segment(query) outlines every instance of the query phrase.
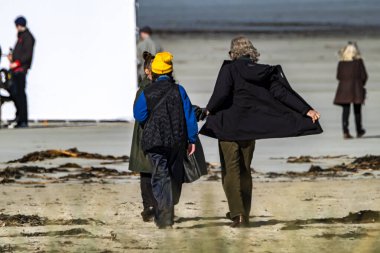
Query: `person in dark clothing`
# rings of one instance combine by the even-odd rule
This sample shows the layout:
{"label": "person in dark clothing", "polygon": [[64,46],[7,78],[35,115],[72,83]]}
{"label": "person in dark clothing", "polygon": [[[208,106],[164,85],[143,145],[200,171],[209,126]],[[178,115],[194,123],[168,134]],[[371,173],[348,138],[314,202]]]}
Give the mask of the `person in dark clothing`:
{"label": "person in dark clothing", "polygon": [[[141,194],[143,202],[143,210],[141,214],[143,221],[147,222],[153,219],[157,202],[154,197],[153,194],[151,182],[152,174],[152,166],[148,158],[144,153],[141,147],[141,141],[143,130],[141,125],[136,121],[134,127],[131,150],[129,168],[132,171],[140,172],[140,184]],[[145,50],[143,53],[145,78],[139,83],[139,88],[136,94],[135,103],[137,99],[144,90],[146,88],[151,84],[152,77],[151,66],[154,56]]]}
{"label": "person in dark clothing", "polygon": [[232,61],[225,61],[220,70],[213,93],[205,109],[208,116],[206,121],[200,132],[201,134],[218,139],[220,156],[222,168],[222,182],[229,206],[227,217],[233,221],[230,227],[241,227],[248,226],[252,195],[252,180],[250,166],[255,146],[255,140],[269,138],[297,136],[322,133],[322,130],[318,122],[320,114],[314,110],[291,88],[285,77],[280,66],[257,64],[259,54],[250,41],[243,36],[232,39],[230,55]]}
{"label": "person in dark clothing", "polygon": [[25,93],[26,85],[26,77],[27,73],[30,68],[32,63],[35,40],[33,36],[27,27],[26,28],[27,23],[26,19],[21,16],[16,18],[15,23],[18,34],[17,35],[18,39],[12,53],[8,54],[8,58],[10,62],[10,69],[12,73],[12,80],[11,95],[16,107],[16,121],[17,123],[16,128],[21,128],[28,127],[28,113],[26,91]]}
{"label": "person in dark clothing", "polygon": [[183,164],[184,150],[187,146],[189,156],[195,152],[195,145],[198,129],[194,111],[189,98],[184,88],[180,85],[176,84],[172,76],[173,69],[172,60],[173,56],[168,52],[157,53],[152,63],[153,83],[142,92],[137,99],[134,108],[134,118],[143,125],[144,129],[141,141],[142,148],[148,155],[153,166],[152,181],[153,192],[154,196],[157,201],[157,207],[155,213],[155,223],[160,228],[167,228],[173,226],[174,210],[174,205],[178,203],[184,177]]}
{"label": "person in dark clothing", "polygon": [[351,104],[353,104],[356,127],[357,138],[361,137],[366,133],[362,126],[362,121],[361,108],[364,103],[366,92],[364,87],[368,78],[366,70],[358,48],[356,43],[348,43],[339,53],[340,59],[337,70],[337,78],[339,82],[333,104],[342,106],[343,110],[342,118],[343,132],[343,139],[349,139],[353,138],[349,131],[349,117]]}
{"label": "person in dark clothing", "polygon": [[144,68],[143,63],[144,61],[142,57],[144,51],[145,52],[146,51],[154,55],[158,53],[163,51],[163,49],[156,39],[154,39],[152,35],[153,33],[152,29],[148,26],[143,26],[139,31],[139,41],[137,45],[137,58],[138,66],[137,64],[138,72],[138,80],[140,83],[145,74],[144,72]]}
{"label": "person in dark clothing", "polygon": [[[151,183],[153,167],[150,162],[148,157],[144,152],[141,146],[141,142],[143,130],[142,126],[136,120],[134,127],[131,149],[129,166],[129,170],[141,173],[140,174],[140,186],[143,205],[143,210],[141,214],[143,221],[147,222],[153,219],[157,202],[154,197]],[[135,102],[145,88],[149,87],[151,83],[152,77],[151,65],[154,58],[155,57],[146,50],[143,54],[145,74],[146,75],[142,82],[139,83],[139,88],[136,94]],[[184,166],[187,165],[188,169],[192,171],[197,168],[191,166],[198,166],[203,175],[207,174],[207,165],[204,157],[202,145],[197,137],[196,146],[196,150],[194,154],[194,157],[196,161],[196,165],[191,163],[191,159],[184,160]],[[197,106],[193,105],[193,107],[197,120],[202,116],[202,110]]]}

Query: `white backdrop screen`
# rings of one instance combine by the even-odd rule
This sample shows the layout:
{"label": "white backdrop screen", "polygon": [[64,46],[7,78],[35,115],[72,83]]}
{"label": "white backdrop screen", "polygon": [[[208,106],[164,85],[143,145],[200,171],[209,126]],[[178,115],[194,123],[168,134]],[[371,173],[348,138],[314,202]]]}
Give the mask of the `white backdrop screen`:
{"label": "white backdrop screen", "polygon": [[[8,53],[10,47],[14,47],[16,40],[16,32],[14,21],[17,16],[22,15],[26,17],[29,28],[36,40],[34,56],[32,67],[27,76],[27,88],[29,119],[38,120],[62,119],[69,120],[128,120],[133,118],[132,108],[137,84],[136,71],[135,4],[133,0],[53,0],[2,0],[0,8],[0,44],[4,53]],[[2,110],[4,118],[14,118],[14,104],[8,103]],[[6,58],[2,57],[1,67],[8,67],[8,62]]]}

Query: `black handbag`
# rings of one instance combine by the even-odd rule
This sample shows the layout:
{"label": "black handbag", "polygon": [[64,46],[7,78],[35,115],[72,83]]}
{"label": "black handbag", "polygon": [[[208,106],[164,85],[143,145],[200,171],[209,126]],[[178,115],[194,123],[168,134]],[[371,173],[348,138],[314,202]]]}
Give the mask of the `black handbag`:
{"label": "black handbag", "polygon": [[184,150],[185,154],[183,162],[184,168],[184,183],[191,183],[197,180],[202,176],[207,174],[207,163],[206,163],[202,145],[198,137],[196,142],[196,144],[195,142],[196,148],[194,154],[190,155],[191,156],[187,155],[187,151],[186,149]]}

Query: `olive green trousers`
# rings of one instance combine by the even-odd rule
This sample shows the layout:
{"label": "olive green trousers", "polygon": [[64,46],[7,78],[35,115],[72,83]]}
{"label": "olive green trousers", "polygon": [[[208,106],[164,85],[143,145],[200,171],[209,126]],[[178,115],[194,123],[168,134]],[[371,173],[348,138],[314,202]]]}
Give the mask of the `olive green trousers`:
{"label": "olive green trousers", "polygon": [[239,215],[243,215],[248,217],[251,209],[252,193],[252,179],[250,166],[253,156],[255,145],[255,140],[243,141],[225,141],[219,140],[219,148],[222,171],[222,182],[229,206],[230,213],[230,217],[233,218]]}

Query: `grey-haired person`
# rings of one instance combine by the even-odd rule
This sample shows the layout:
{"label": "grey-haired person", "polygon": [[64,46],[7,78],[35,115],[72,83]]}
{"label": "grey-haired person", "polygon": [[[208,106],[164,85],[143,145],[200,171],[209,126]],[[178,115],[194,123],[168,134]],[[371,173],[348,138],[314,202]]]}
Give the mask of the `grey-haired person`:
{"label": "grey-haired person", "polygon": [[226,216],[233,221],[230,227],[244,227],[249,225],[249,219],[252,197],[252,181],[250,164],[252,160],[255,147],[255,140],[259,139],[298,136],[321,133],[322,129],[318,122],[320,115],[291,88],[284,75],[280,66],[274,66],[257,63],[260,55],[250,40],[245,37],[240,36],[232,39],[229,55],[231,60],[223,63],[218,76],[213,93],[205,109],[208,116],[206,122],[199,133],[218,139],[220,157],[222,168],[222,183],[230,209]]}

